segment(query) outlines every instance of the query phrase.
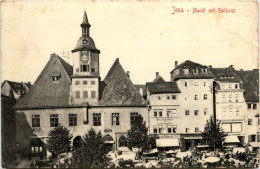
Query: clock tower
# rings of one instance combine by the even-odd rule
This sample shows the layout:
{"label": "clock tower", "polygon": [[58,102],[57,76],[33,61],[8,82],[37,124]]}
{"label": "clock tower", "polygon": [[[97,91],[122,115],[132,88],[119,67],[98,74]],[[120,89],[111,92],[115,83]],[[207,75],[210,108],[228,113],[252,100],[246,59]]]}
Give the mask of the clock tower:
{"label": "clock tower", "polygon": [[86,12],[85,11],[82,24],[80,25],[82,30],[82,35],[77,42],[76,48],[72,50],[73,56],[73,68],[72,83],[70,89],[70,99],[69,101],[71,105],[86,105],[98,102],[99,96],[99,84],[100,80],[99,69],[99,56],[100,50],[97,49],[93,40],[90,36],[90,29],[91,25],[89,24]]}

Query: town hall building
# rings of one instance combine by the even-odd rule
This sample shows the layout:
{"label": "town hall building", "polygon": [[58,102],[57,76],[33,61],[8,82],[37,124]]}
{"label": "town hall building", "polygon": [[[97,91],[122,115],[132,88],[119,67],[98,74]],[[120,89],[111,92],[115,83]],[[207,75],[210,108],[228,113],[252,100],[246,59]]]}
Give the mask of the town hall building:
{"label": "town hall building", "polygon": [[79,39],[76,46],[72,51],[74,55],[73,60],[73,66],[70,65],[56,54],[51,54],[50,59],[38,77],[28,94],[15,105],[17,111],[16,118],[16,136],[18,149],[25,156],[29,154],[33,156],[39,156],[46,152],[45,145],[48,137],[48,133],[56,127],[61,126],[68,128],[73,135],[72,143],[75,147],[77,143],[92,127],[96,132],[100,131],[106,137],[106,143],[111,144],[114,150],[127,150],[126,137],[128,131],[138,115],[142,115],[144,121],[148,121],[148,111],[145,100],[122,67],[117,58],[102,82],[100,75],[99,59],[100,50],[97,49],[93,40],[90,36],[90,29],[91,25],[89,24],[86,12],[85,12],[81,26],[82,30],[82,35]]}

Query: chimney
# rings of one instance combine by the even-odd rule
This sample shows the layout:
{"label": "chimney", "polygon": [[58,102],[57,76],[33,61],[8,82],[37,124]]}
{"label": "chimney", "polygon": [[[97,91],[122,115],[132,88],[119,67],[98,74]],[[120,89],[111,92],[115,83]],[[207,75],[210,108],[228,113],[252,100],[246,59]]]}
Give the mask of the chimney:
{"label": "chimney", "polygon": [[127,71],[127,75],[130,79],[130,71]]}
{"label": "chimney", "polygon": [[209,68],[212,68],[212,65],[209,65]]}
{"label": "chimney", "polygon": [[28,84],[31,85],[31,82],[29,80]]}
{"label": "chimney", "polygon": [[55,53],[54,53],[49,56],[52,57],[56,55]]}
{"label": "chimney", "polygon": [[178,61],[175,61],[175,68],[179,67],[178,66]]}
{"label": "chimney", "polygon": [[243,71],[243,69],[240,69],[240,71]]}
{"label": "chimney", "polygon": [[156,80],[159,79],[159,72],[156,72]]}
{"label": "chimney", "polygon": [[230,65],[229,68],[233,68],[233,65]]}

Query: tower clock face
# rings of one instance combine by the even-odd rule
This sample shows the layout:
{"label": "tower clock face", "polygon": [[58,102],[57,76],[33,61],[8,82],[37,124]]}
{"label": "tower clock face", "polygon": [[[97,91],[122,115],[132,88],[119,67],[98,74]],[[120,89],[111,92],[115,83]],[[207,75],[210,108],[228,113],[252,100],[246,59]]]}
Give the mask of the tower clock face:
{"label": "tower clock face", "polygon": [[87,45],[88,43],[89,42],[85,39],[83,39],[82,42],[83,45]]}
{"label": "tower clock face", "polygon": [[90,52],[88,51],[81,51],[80,59],[83,63],[87,63],[89,60]]}

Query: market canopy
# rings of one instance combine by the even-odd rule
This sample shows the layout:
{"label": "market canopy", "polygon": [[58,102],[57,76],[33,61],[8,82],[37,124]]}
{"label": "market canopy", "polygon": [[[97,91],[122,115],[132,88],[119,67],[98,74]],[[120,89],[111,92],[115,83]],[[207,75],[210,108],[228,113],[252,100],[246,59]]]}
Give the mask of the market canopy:
{"label": "market canopy", "polygon": [[259,148],[260,147],[260,143],[258,142],[251,142],[249,143],[251,147],[252,146],[254,148]]}
{"label": "market canopy", "polygon": [[178,147],[179,146],[179,142],[178,139],[156,139],[156,146],[159,147]]}
{"label": "market canopy", "polygon": [[224,142],[225,143],[240,143],[240,142],[237,136],[226,136]]}
{"label": "market canopy", "polygon": [[206,159],[202,160],[208,163],[215,163],[221,160],[219,159],[221,158],[215,157],[207,157],[209,158],[204,158]]}
{"label": "market canopy", "polygon": [[151,154],[158,153],[158,152],[157,148],[153,149],[152,150],[148,152],[144,152],[143,154],[145,155],[146,154]]}

